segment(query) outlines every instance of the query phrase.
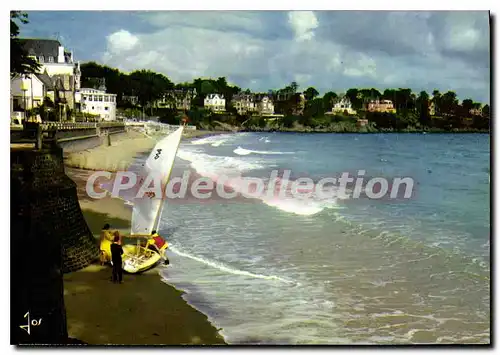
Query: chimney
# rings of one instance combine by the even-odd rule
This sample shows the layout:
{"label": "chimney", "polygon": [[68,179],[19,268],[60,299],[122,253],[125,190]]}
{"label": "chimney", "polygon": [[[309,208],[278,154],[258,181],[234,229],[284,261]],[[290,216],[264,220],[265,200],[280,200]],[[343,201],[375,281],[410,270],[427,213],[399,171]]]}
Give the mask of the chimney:
{"label": "chimney", "polygon": [[58,57],[57,62],[60,63],[65,63],[64,48],[63,46],[59,46],[58,51]]}

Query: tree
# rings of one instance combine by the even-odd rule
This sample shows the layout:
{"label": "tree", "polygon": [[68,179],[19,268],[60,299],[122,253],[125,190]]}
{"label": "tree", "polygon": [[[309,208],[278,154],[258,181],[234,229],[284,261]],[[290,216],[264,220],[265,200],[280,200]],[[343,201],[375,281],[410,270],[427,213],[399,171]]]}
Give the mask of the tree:
{"label": "tree", "polygon": [[313,100],[315,98],[319,95],[319,92],[313,87],[309,87],[309,88],[305,90],[304,95],[307,101]]}
{"label": "tree", "polygon": [[332,92],[328,92],[324,94],[323,99],[323,107],[324,107],[326,111],[330,111],[332,108],[333,104],[333,100],[337,98],[338,97],[336,93]]}
{"label": "tree", "polygon": [[419,119],[421,125],[425,127],[430,125],[429,98],[429,96],[426,91],[421,91],[417,99],[416,100],[416,107]]}
{"label": "tree", "polygon": [[329,109],[327,107],[326,111],[323,104],[324,103],[323,99],[319,98],[316,98],[311,100],[306,103],[306,107],[304,111],[304,116],[313,117],[318,117],[323,116],[325,112]]}
{"label": "tree", "polygon": [[362,94],[356,88],[352,88],[348,90],[347,89],[345,96],[347,96],[349,99],[351,103],[353,108],[357,110],[361,109],[363,105]]}
{"label": "tree", "polygon": [[490,108],[488,104],[487,104],[482,108],[482,112],[483,116],[489,118],[490,116]]}
{"label": "tree", "polygon": [[298,85],[297,82],[293,81],[290,85],[290,87],[291,91],[295,94],[296,93],[298,89]]}
{"label": "tree", "polygon": [[30,74],[31,73],[36,73],[40,71],[40,66],[34,58],[30,57],[24,48],[22,42],[18,37],[20,32],[19,29],[19,25],[15,22],[18,21],[23,24],[28,24],[28,15],[19,11],[11,11],[10,14],[10,69],[11,77],[18,75]]}
{"label": "tree", "polygon": [[434,105],[434,110],[436,115],[440,115],[441,113],[441,102],[442,96],[439,90],[434,90],[432,94],[433,96],[432,100],[431,101]]}
{"label": "tree", "polygon": [[442,113],[447,114],[453,114],[458,104],[458,100],[455,92],[451,91],[449,91],[442,95],[440,105],[440,109]]}
{"label": "tree", "polygon": [[154,102],[163,96],[169,90],[173,88],[173,83],[168,78],[161,74],[156,73],[149,70],[140,70],[133,72],[129,75],[140,104],[143,108],[149,106],[152,108]]}

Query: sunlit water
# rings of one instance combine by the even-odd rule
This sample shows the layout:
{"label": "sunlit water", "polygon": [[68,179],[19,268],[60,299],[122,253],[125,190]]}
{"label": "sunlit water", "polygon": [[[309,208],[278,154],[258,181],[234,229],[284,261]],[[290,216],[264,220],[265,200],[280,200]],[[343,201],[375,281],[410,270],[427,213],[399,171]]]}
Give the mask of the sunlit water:
{"label": "sunlit water", "polygon": [[176,175],[188,168],[204,176],[241,173],[245,176],[268,177],[273,169],[291,169],[292,177],[306,175],[316,181],[323,177],[364,170],[367,177],[412,177],[415,182],[415,194],[410,200],[338,199],[320,200],[313,196],[307,200],[240,199],[236,201],[213,199],[204,202],[178,201],[166,204],[160,230],[169,240],[171,265],[161,271],[166,281],[187,292],[185,299],[210,317],[229,343],[334,344],[419,343],[484,343],[490,340],[489,295],[490,291],[489,244],[490,232],[489,137],[485,135],[355,134],[265,134],[245,133],[210,137],[182,144],[176,162]]}

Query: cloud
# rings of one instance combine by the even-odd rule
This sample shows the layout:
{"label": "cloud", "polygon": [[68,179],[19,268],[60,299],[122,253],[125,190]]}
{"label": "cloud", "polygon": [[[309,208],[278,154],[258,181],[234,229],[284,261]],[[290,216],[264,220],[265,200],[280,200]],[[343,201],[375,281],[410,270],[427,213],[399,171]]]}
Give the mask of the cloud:
{"label": "cloud", "polygon": [[135,47],[139,42],[139,38],[127,31],[122,29],[109,35],[107,38],[107,48],[111,54],[120,54],[124,52],[129,51]]}
{"label": "cloud", "polygon": [[125,25],[121,29],[112,31],[107,38],[107,48],[100,56],[107,64],[126,71],[144,68],[162,72],[176,82],[190,81],[197,77],[213,77],[226,76],[229,81],[241,87],[259,91],[281,88],[296,80],[302,89],[313,86],[323,93],[327,91],[344,91],[351,87],[375,87],[381,90],[390,87],[409,87],[416,91],[455,90],[461,98],[469,97],[482,102],[489,102],[489,46],[488,17],[483,13],[427,12],[379,12],[293,11],[284,12],[182,12],[140,13],[140,20],[151,26],[147,31],[133,31]]}
{"label": "cloud", "polygon": [[310,40],[314,37],[314,31],[318,26],[318,21],[316,17],[312,11],[292,11],[288,13],[288,22],[293,30],[295,34],[295,38],[299,41]]}

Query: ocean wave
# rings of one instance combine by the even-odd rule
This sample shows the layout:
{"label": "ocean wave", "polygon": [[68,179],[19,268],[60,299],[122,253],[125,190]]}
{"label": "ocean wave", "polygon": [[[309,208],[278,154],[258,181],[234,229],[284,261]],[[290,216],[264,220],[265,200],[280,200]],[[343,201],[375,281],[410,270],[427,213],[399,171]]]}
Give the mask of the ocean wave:
{"label": "ocean wave", "polygon": [[169,245],[169,250],[180,256],[186,257],[204,264],[228,273],[236,275],[245,276],[253,278],[263,279],[273,281],[279,281],[287,283],[294,283],[293,281],[282,278],[278,276],[272,275],[265,275],[252,273],[247,271],[241,270],[228,266],[223,263],[216,261],[206,259],[202,257],[196,256],[186,252],[184,252],[172,245]]}
{"label": "ocean wave", "polygon": [[219,146],[213,144],[219,144],[219,145],[226,141],[230,139],[235,135],[231,134],[223,134],[221,135],[216,135],[202,138],[194,140],[189,143],[192,145],[203,145],[210,144],[213,146]]}
{"label": "ocean wave", "polygon": [[250,150],[243,148],[240,146],[233,151],[235,154],[242,155],[256,154],[267,155],[277,155],[294,154],[294,152],[290,152],[272,151],[262,151]]}
{"label": "ocean wave", "polygon": [[221,139],[219,140],[218,140],[212,143],[211,146],[216,147],[217,147],[226,142],[228,140],[226,139]]}
{"label": "ocean wave", "polygon": [[238,158],[232,157],[214,156],[203,153],[183,149],[179,149],[177,156],[182,159],[190,162],[193,169],[202,175],[209,174],[210,176],[214,174],[224,174],[228,176],[243,172],[254,170],[263,169],[265,166],[258,161],[246,161]]}

